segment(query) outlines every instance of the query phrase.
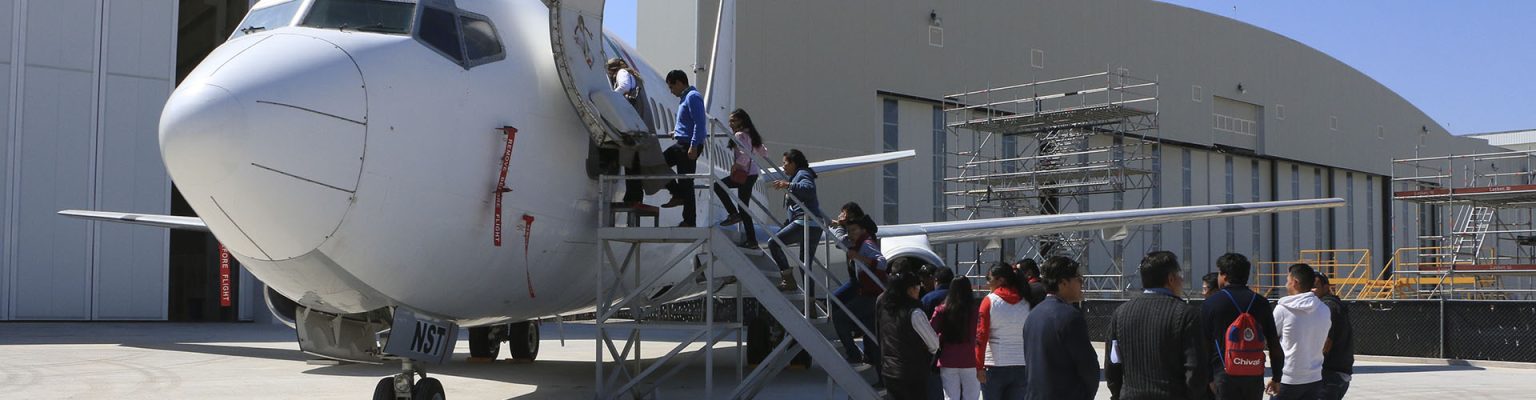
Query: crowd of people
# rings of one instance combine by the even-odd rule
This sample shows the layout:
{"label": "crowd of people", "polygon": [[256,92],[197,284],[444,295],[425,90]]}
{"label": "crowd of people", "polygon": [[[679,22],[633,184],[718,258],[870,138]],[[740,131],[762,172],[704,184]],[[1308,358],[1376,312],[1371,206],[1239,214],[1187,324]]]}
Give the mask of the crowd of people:
{"label": "crowd of people", "polygon": [[[986,270],[986,294],[979,296],[970,278],[956,275],[953,270],[904,259],[888,261],[881,251],[876,222],[856,203],[849,202],[825,228],[846,252],[847,280],[830,295],[839,304],[832,313],[835,333],[849,363],[868,363],[892,399],[1074,400],[1095,398],[1101,379],[1099,358],[1091,343],[1087,322],[1079,306],[1084,300],[1084,280],[1079,263],[1069,258],[1023,259],[1012,265],[997,263]],[[1185,278],[1177,257],[1169,251],[1147,253],[1138,268],[1143,291],[1115,309],[1104,332],[1103,375],[1111,400],[1184,399],[1261,399],[1267,392],[1274,399],[1342,399],[1350,384],[1353,361],[1352,336],[1346,307],[1332,291],[1328,278],[1304,263],[1289,266],[1285,295],[1274,304],[1247,285],[1253,266],[1245,256],[1231,252],[1216,259],[1216,271],[1201,278],[1201,304],[1195,307],[1184,299]],[[813,255],[824,231],[816,186],[817,175],[803,152],[794,148],[782,153],[783,178],[768,185],[784,192],[785,219],[766,247],[781,273],[780,290],[799,289],[783,247],[799,244],[801,261]],[[732,174],[711,186],[728,214],[720,225],[744,224],[741,248],[758,248],[752,219],[746,209],[761,168],[755,160],[768,154],[761,135],[747,112],[738,108],[730,114]],[[692,174],[707,137],[702,97],[681,70],[666,74],[667,88],[681,100],[672,133],[675,143],[663,152],[678,174]],[[696,226],[693,181],[682,178],[667,186],[673,197],[662,208],[683,207],[681,226]],[[637,86],[627,65],[617,59],[608,64],[615,91],[630,97]]]}
{"label": "crowd of people", "polygon": [[[968,277],[957,277],[946,267],[920,270],[918,278],[906,278],[906,272],[894,272],[888,287],[898,291],[878,295],[877,336],[885,354],[864,353],[862,357],[880,359],[880,375],[891,399],[1094,399],[1102,377],[1110,399],[1264,399],[1342,399],[1350,384],[1353,361],[1352,336],[1347,307],[1333,292],[1328,277],[1302,263],[1287,268],[1286,296],[1273,303],[1247,286],[1252,267],[1246,257],[1232,252],[1217,259],[1218,272],[1200,287],[1205,300],[1195,307],[1184,299],[1185,278],[1177,257],[1169,251],[1156,251],[1144,256],[1138,269],[1143,290],[1115,310],[1105,329],[1102,365],[1092,346],[1085,317],[1077,305],[1085,299],[1080,265],[1066,257],[1051,257],[1039,264],[1027,258],[1011,266],[999,263],[986,270],[987,293],[980,295]],[[945,283],[924,294],[911,286],[929,272]],[[919,326],[915,314],[910,322],[890,319],[927,306],[927,326]],[[887,304],[900,304],[900,314],[887,313]],[[912,369],[913,362],[929,363],[926,369]],[[845,349],[853,349],[851,339],[843,339]],[[856,353],[850,352],[849,360],[857,363]]]}

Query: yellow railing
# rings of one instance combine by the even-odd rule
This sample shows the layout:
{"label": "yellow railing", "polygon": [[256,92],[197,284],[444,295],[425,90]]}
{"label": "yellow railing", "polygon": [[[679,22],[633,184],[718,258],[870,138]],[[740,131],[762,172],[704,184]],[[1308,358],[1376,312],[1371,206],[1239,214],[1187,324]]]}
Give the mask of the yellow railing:
{"label": "yellow railing", "polygon": [[1304,263],[1329,276],[1337,295],[1346,299],[1356,299],[1361,297],[1373,283],[1372,252],[1368,249],[1330,249],[1326,250],[1301,250],[1297,260],[1280,262],[1259,262],[1252,288],[1266,297],[1278,297],[1284,294],[1289,265]]}
{"label": "yellow railing", "polygon": [[[1289,265],[1304,263],[1329,276],[1336,294],[1342,298],[1352,300],[1382,300],[1404,298],[1436,298],[1441,296],[1476,299],[1499,299],[1508,297],[1499,279],[1475,272],[1453,271],[1452,266],[1473,265],[1476,261],[1454,262],[1451,246],[1398,247],[1379,271],[1371,266],[1371,250],[1364,249],[1302,250],[1295,261],[1258,262],[1250,283],[1255,292],[1270,298],[1284,296]],[[1490,253],[1494,260],[1498,255]]]}

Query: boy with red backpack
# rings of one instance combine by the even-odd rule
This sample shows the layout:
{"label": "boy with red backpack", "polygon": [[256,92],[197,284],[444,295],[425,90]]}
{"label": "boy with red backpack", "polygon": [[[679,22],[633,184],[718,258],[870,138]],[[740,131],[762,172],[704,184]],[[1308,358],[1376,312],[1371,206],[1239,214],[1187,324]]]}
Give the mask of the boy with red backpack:
{"label": "boy with red backpack", "polygon": [[1222,289],[1211,293],[1202,304],[1202,325],[1205,330],[1204,341],[1211,347],[1213,378],[1211,385],[1217,399],[1261,400],[1265,392],[1263,349],[1269,349],[1269,367],[1275,377],[1281,376],[1284,365],[1284,358],[1270,303],[1247,287],[1252,265],[1244,255],[1229,252],[1217,259],[1218,280]]}

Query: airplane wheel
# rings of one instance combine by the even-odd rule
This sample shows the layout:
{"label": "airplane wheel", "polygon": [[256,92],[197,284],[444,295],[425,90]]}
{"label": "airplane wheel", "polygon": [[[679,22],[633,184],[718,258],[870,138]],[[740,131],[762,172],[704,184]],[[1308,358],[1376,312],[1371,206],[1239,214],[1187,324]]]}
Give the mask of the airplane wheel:
{"label": "airplane wheel", "polygon": [[395,398],[393,385],[394,381],[394,377],[385,377],[379,381],[375,388],[373,395],[373,400],[394,400]]}
{"label": "airplane wheel", "polygon": [[494,332],[492,327],[476,327],[468,328],[469,344],[469,348],[471,357],[480,358],[487,358],[494,359],[499,355],[500,345],[500,341],[493,337]]}
{"label": "airplane wheel", "polygon": [[536,321],[525,321],[511,324],[508,335],[509,351],[513,359],[531,361],[536,359],[538,354],[540,343],[540,336],[538,326]]}
{"label": "airplane wheel", "polygon": [[445,400],[446,396],[442,384],[436,378],[424,378],[416,383],[412,391],[412,400]]}

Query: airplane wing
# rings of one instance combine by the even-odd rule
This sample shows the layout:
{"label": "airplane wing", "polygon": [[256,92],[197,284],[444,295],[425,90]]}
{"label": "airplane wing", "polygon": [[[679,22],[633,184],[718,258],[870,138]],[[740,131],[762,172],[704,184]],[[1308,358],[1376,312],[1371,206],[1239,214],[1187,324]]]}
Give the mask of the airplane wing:
{"label": "airplane wing", "polygon": [[185,230],[209,231],[206,225],[200,218],[191,217],[129,213],[80,210],[62,210],[57,213],[66,216],[98,221],[124,223]]}
{"label": "airplane wing", "polygon": [[[842,158],[810,163],[811,169],[815,171],[818,176],[826,176],[826,175],[863,169],[894,162],[902,161],[914,158],[917,153],[913,150],[898,151]],[[764,170],[762,182],[785,179],[781,173],[776,170]]]}
{"label": "airplane wing", "polygon": [[1106,238],[1123,235],[1126,229],[1131,226],[1292,211],[1341,207],[1346,201],[1338,198],[1281,201],[1124,210],[970,220],[879,226],[879,234],[884,237],[925,235],[930,243],[935,243],[1048,234],[1103,229],[1106,233],[1119,232],[1119,234],[1105,234]]}

